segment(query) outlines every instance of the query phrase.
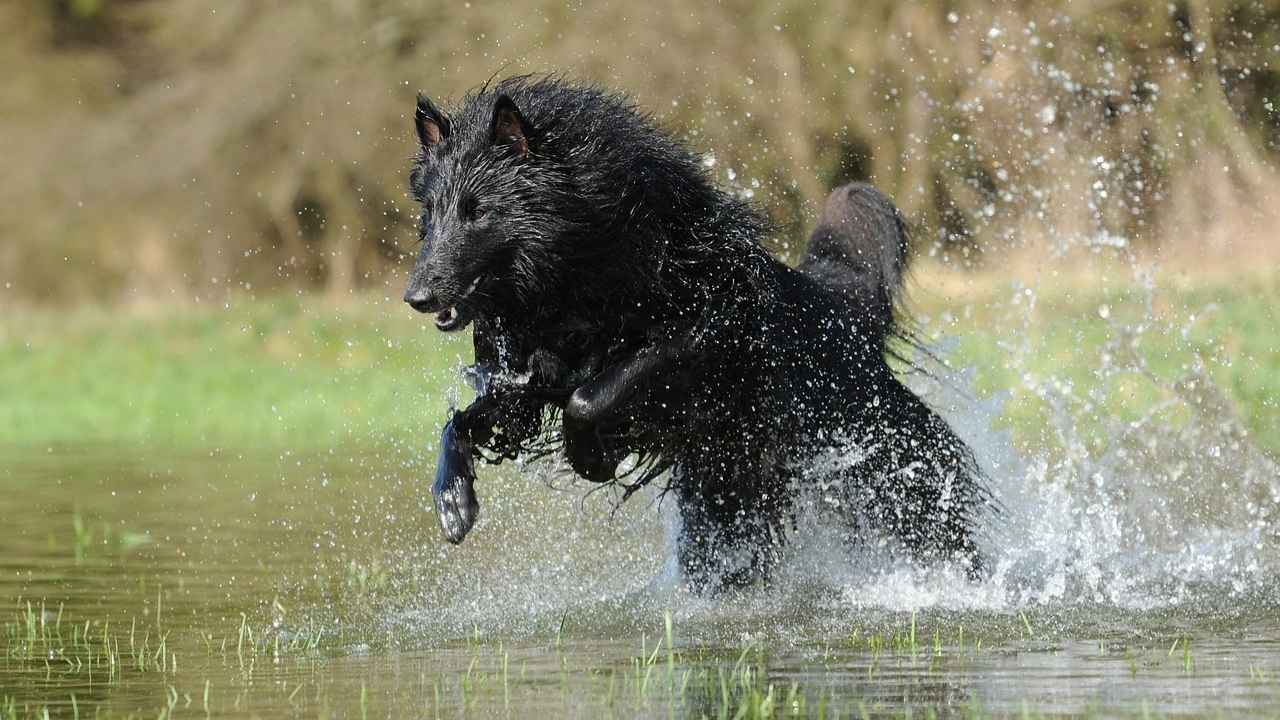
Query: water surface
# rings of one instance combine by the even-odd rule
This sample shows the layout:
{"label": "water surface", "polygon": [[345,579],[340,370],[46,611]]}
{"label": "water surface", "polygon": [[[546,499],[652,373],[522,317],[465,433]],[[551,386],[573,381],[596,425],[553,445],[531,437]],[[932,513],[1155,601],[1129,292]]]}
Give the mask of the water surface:
{"label": "water surface", "polygon": [[[817,531],[797,538],[791,561],[774,586],[714,600],[689,597],[672,577],[667,539],[670,511],[651,494],[617,509],[611,497],[568,482],[544,466],[484,473],[482,523],[460,548],[444,544],[424,503],[427,454],[395,448],[306,454],[170,453],[152,448],[7,449],[0,477],[0,595],[6,603],[0,657],[0,717],[94,715],[257,717],[682,717],[895,715],[933,710],[943,714],[1280,715],[1280,606],[1274,581],[1275,545],[1256,528],[1209,523],[1156,535],[1133,507],[1080,494],[1005,491],[1012,508],[989,544],[1019,543],[998,552],[992,579],[974,585],[955,573],[852,557]],[[1040,471],[1026,462],[1000,482],[1018,483]]]}

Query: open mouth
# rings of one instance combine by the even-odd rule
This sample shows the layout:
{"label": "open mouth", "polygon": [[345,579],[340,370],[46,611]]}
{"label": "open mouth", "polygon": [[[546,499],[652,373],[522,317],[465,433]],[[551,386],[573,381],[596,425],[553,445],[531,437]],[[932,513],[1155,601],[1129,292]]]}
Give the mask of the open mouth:
{"label": "open mouth", "polygon": [[456,306],[447,308],[436,314],[434,322],[437,328],[442,331],[449,332],[460,329],[465,326],[466,322],[462,313],[461,313]]}
{"label": "open mouth", "polygon": [[439,331],[450,332],[460,330],[470,323],[474,315],[461,305],[477,290],[485,276],[479,274],[462,293],[455,304],[442,310],[436,314],[434,322]]}

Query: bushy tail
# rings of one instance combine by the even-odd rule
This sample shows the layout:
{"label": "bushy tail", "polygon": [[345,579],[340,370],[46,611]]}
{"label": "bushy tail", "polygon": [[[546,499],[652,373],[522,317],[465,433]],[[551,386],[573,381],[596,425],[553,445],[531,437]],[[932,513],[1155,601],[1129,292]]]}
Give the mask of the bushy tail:
{"label": "bushy tail", "polygon": [[798,269],[847,296],[858,312],[867,329],[883,340],[896,333],[895,308],[902,295],[907,259],[907,232],[901,214],[888,197],[870,185],[863,183],[852,183],[836,188],[828,197]]}

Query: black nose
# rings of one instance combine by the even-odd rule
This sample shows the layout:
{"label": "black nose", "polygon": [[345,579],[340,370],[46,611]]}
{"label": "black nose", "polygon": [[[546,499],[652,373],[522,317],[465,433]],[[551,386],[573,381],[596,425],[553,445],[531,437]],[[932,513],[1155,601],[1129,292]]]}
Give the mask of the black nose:
{"label": "black nose", "polygon": [[438,296],[433,292],[429,290],[420,288],[407,290],[403,299],[408,304],[415,310],[422,313],[431,313],[442,309],[442,304]]}

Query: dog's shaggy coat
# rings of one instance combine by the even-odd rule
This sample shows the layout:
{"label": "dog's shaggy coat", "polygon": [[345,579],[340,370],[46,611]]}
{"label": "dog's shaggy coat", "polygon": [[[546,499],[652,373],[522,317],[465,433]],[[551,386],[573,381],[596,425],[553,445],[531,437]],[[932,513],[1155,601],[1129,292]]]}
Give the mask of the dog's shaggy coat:
{"label": "dog's shaggy coat", "polygon": [[[837,506],[853,538],[894,537],[919,560],[954,559],[978,568],[974,526],[987,499],[973,455],[947,424],[896,378],[885,358],[901,333],[894,314],[907,259],[904,226],[892,202],[866,184],[845,185],[831,195],[798,269],[775,260],[760,245],[768,224],[752,205],[714,186],[700,160],[620,95],[551,78],[516,77],[471,92],[451,116],[423,97],[415,112],[421,152],[411,174],[411,193],[422,203],[421,249],[405,299],[449,330],[474,322],[480,396],[449,422],[436,490],[442,523],[451,540],[460,541],[477,516],[470,470],[472,456],[494,460],[561,447],[578,474],[595,481],[643,484],[666,472],[683,524],[676,553],[684,575],[694,589],[707,592],[768,575],[802,501]],[[629,473],[619,473],[628,455],[640,458]]]}

